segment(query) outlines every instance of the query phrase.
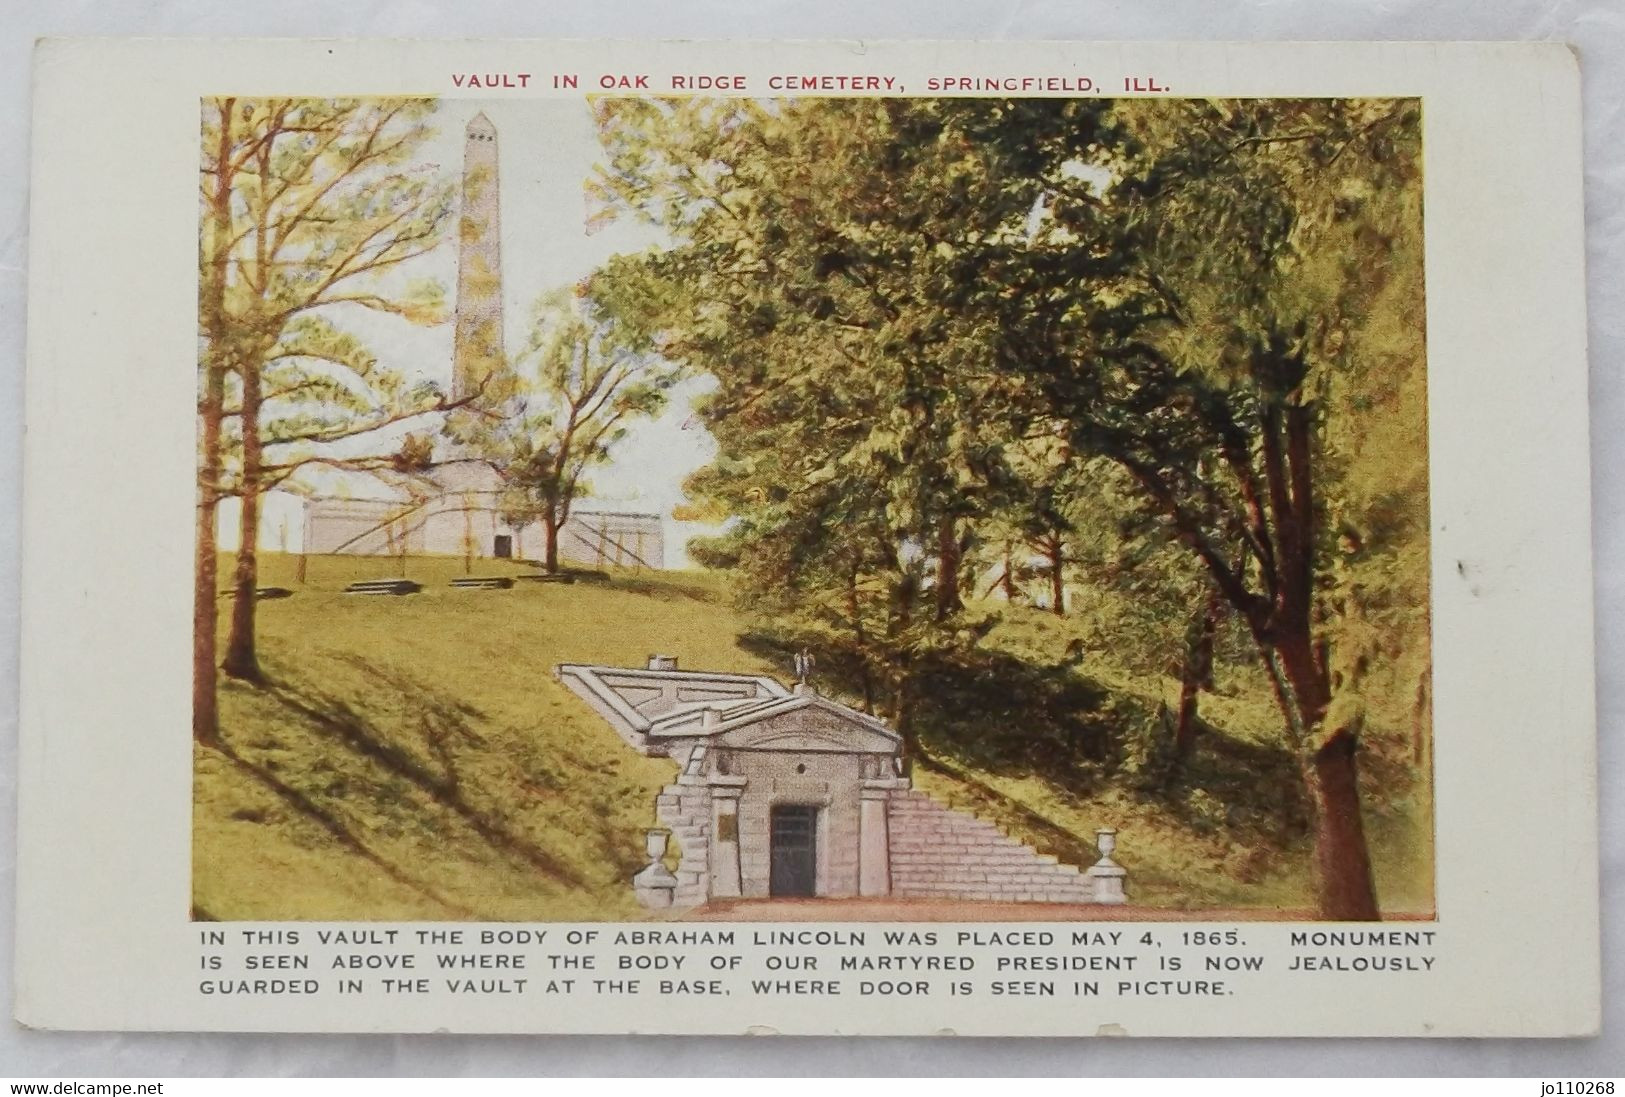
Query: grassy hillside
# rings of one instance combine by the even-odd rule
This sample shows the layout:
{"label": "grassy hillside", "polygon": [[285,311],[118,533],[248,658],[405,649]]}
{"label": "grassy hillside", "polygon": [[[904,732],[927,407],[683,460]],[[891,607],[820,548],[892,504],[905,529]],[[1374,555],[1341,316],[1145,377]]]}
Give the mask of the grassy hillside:
{"label": "grassy hillside", "polygon": [[[1003,618],[984,643],[1000,676],[973,675],[967,667],[949,667],[935,677],[938,691],[922,735],[938,763],[916,772],[916,785],[947,803],[973,810],[1063,860],[1088,864],[1097,827],[1119,829],[1118,859],[1130,867],[1134,903],[1180,909],[1258,907],[1306,911],[1314,907],[1308,818],[1295,761],[1283,747],[1280,718],[1264,683],[1228,665],[1219,679],[1217,693],[1201,695],[1202,733],[1190,758],[1179,768],[1157,752],[1166,742],[1165,711],[1177,705],[1177,680],[1127,672],[1113,662],[1090,620],[1002,606]],[[1362,764],[1366,820],[1380,902],[1389,913],[1426,913],[1432,910],[1432,863],[1426,794],[1396,751],[1409,729],[1370,728]],[[1093,652],[1084,658],[1057,658],[1057,654],[1082,647]],[[1093,757],[1073,741],[1100,743]]]}
{"label": "grassy hillside", "polygon": [[[555,919],[636,916],[627,878],[642,865],[642,830],[651,823],[653,797],[676,773],[670,761],[641,757],[551,676],[554,664],[572,660],[640,665],[650,651],[676,651],[688,664],[730,670],[765,669],[733,644],[735,629],[715,586],[696,576],[624,577],[615,584],[520,584],[508,591],[460,591],[445,585],[463,571],[461,560],[410,560],[407,574],[427,587],[412,597],[361,597],[339,593],[351,579],[396,573],[388,560],[314,558],[301,586],[291,560],[270,555],[263,562],[263,583],[296,590],[290,598],[263,601],[259,609],[264,688],[226,682],[222,689],[222,731],[231,756],[199,749],[195,793],[194,901],[202,916],[224,919]],[[520,570],[481,561],[480,575]]]}
{"label": "grassy hillside", "polygon": [[[301,584],[290,559],[269,556],[261,580],[296,592],[260,605],[264,687],[222,686],[222,726],[229,752],[197,751],[193,898],[201,916],[223,919],[578,919],[638,917],[627,879],[643,863],[641,831],[652,822],[652,798],[676,773],[670,761],[639,757],[551,675],[563,660],[639,666],[651,651],[676,653],[689,668],[780,673],[772,649],[737,639],[746,630],[718,579],[691,574],[618,575],[612,584],[520,584],[508,591],[458,591],[445,585],[464,570],[461,560],[411,560],[407,574],[427,587],[411,598],[342,595],[351,579],[397,574],[387,559],[313,558]],[[1042,849],[1087,865],[1096,827],[1117,826],[1134,902],[1164,907],[1310,907],[1307,830],[1290,760],[1276,745],[1276,714],[1249,689],[1203,698],[1208,730],[1188,767],[1171,777],[1137,756],[1173,683],[1126,674],[1100,655],[1057,661],[1083,626],[1032,610],[1009,609],[974,664],[938,666],[920,721],[934,764],[916,769],[917,785],[948,803],[974,810]],[[1429,910],[1431,863],[1419,830],[1426,806],[1380,748],[1367,763],[1370,825],[1385,910]],[[520,570],[483,560],[479,575]],[[1114,757],[1090,755],[1094,742],[1113,743]]]}

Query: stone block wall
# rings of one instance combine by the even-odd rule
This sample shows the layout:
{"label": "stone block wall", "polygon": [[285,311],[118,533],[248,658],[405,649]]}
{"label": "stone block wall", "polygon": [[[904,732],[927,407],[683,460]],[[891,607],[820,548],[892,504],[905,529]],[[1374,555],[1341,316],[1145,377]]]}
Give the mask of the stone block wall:
{"label": "stone block wall", "polygon": [[1087,903],[1096,901],[1093,885],[1077,866],[1059,863],[1056,857],[1042,854],[1005,835],[993,824],[968,813],[952,810],[911,789],[892,792],[888,803],[891,895],[901,898]]}
{"label": "stone block wall", "polygon": [[769,897],[771,809],[778,804],[807,804],[819,807],[817,838],[817,895],[841,898],[859,895],[859,834],[862,755],[817,751],[733,751],[730,761],[730,773],[746,779],[738,811],[741,894],[747,897]]}
{"label": "stone block wall", "polygon": [[679,861],[675,871],[677,882],[672,906],[682,908],[701,905],[709,898],[711,869],[710,860],[710,839],[712,823],[712,795],[709,786],[680,781],[666,787],[656,799],[656,814],[659,825],[669,829],[679,848]]}

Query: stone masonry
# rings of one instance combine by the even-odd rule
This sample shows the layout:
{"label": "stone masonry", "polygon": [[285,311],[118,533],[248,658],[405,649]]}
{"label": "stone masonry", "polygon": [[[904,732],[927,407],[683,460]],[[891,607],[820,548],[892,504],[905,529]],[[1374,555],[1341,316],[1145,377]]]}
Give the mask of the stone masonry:
{"label": "stone masonry", "polygon": [[892,795],[889,804],[892,895],[902,898],[918,898],[1085,903],[1096,901],[1093,885],[1077,866],[1060,863],[1056,857],[1039,853],[1002,833],[995,825],[976,816],[944,807],[920,791],[908,790]]}
{"label": "stone masonry", "polygon": [[[988,901],[1087,903],[1098,901],[1092,881],[1078,866],[1060,863],[1057,857],[1040,853],[1003,833],[993,824],[972,814],[945,807],[916,789],[891,789],[886,798],[889,858],[889,889],[883,893],[898,898]],[[713,830],[713,801],[708,787],[680,782],[665,788],[655,803],[658,825],[670,831],[680,851],[673,907],[689,908],[703,904],[715,894],[706,887],[712,867],[708,854]],[[856,895],[856,889],[842,887],[839,892]]]}
{"label": "stone masonry", "polygon": [[679,783],[665,788],[656,800],[656,813],[659,824],[670,831],[680,853],[675,873],[677,884],[671,901],[674,907],[689,908],[703,904],[708,898],[710,875],[709,840],[712,828],[712,797],[709,789],[702,785],[686,785]]}
{"label": "stone masonry", "polygon": [[[1121,904],[1126,871],[1111,858],[1117,834],[1108,829],[1097,832],[1101,857],[1087,872],[1024,845],[973,814],[948,808],[913,788],[901,765],[901,738],[881,720],[818,695],[803,683],[791,690],[767,677],[678,670],[671,657],[655,656],[645,669],[562,664],[557,675],[641,753],[670,756],[682,773],[656,797],[654,828],[645,836],[649,862],[634,881],[641,901],[651,908],[691,909],[716,899],[891,897],[904,899]],[[666,871],[670,834],[679,859],[674,873]]]}

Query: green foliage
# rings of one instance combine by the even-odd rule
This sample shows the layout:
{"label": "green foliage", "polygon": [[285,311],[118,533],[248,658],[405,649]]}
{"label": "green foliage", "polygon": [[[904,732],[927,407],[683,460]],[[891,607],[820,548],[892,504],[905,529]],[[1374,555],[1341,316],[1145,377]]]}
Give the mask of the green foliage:
{"label": "green foliage", "polygon": [[941,121],[901,101],[826,100],[776,104],[614,101],[600,108],[611,163],[598,185],[604,203],[634,210],[670,231],[682,245],[647,261],[670,307],[660,324],[665,353],[721,382],[700,413],[719,445],[719,459],[687,485],[697,513],[726,514],[732,523],[725,537],[695,549],[703,559],[736,561],[748,597],[808,643],[863,663],[875,694],[905,726],[915,666],[921,658],[971,643],[987,622],[965,615],[962,588],[979,518],[1022,494],[1004,439],[1013,391],[996,376],[968,373],[960,305],[982,290],[972,253],[955,242],[998,233],[1025,200],[986,185],[974,146],[940,141]]}
{"label": "green foliage", "polygon": [[[591,710],[554,681],[546,669],[565,659],[637,666],[651,649],[678,652],[687,666],[784,675],[786,650],[735,638],[748,624],[729,609],[726,584],[711,576],[650,573],[604,585],[519,585],[507,592],[454,591],[446,585],[463,571],[461,559],[411,558],[407,572],[427,589],[406,600],[342,595],[351,580],[396,576],[395,558],[309,557],[300,583],[293,558],[266,555],[264,579],[296,593],[260,607],[265,688],[229,684],[222,690],[224,751],[198,750],[194,789],[193,903],[206,915],[226,920],[619,919],[642,917],[629,888],[657,791],[676,774],[669,761],[637,757]],[[916,767],[915,783],[942,801],[977,812],[1045,852],[1087,864],[1096,827],[1118,826],[1135,904],[1155,907],[1307,910],[1312,901],[1303,859],[1305,821],[1267,698],[1214,698],[1205,748],[1171,786],[1122,781],[1111,751],[1153,717],[1167,683],[1125,671],[1101,655],[1070,666],[1048,661],[1084,626],[1017,607],[983,640],[986,658],[936,660],[921,731],[943,768]],[[1392,909],[1427,909],[1429,876],[1413,862],[1426,826],[1425,804],[1397,797],[1373,807],[1373,836]],[[839,668],[819,662],[820,681],[846,680]],[[516,659],[541,672],[515,676]]]}
{"label": "green foliage", "polygon": [[572,503],[590,490],[586,477],[590,470],[609,461],[615,447],[637,421],[657,415],[666,405],[668,391],[679,377],[678,371],[652,351],[647,334],[639,332],[631,296],[615,277],[619,265],[613,264],[574,293],[554,292],[538,300],[527,344],[517,356],[510,372],[518,384],[499,416],[471,417],[459,432],[505,481],[504,512],[511,525],[521,526],[540,521],[546,530],[549,571],[557,568],[556,532],[569,519]]}
{"label": "green foliage", "polygon": [[[691,100],[603,99],[597,107],[606,163],[592,186],[600,217],[637,216],[665,230],[672,247],[611,262],[573,304],[549,301],[531,338],[521,413],[481,426],[487,458],[510,480],[513,515],[559,519],[631,418],[655,413],[676,374],[708,374],[718,384],[695,408],[717,444],[716,460],[690,477],[683,515],[723,526],[691,549],[698,561],[727,570],[759,652],[777,662],[805,646],[848,698],[890,715],[934,780],[1049,820],[1074,841],[1089,811],[1116,811],[1170,836],[1162,882],[1223,872],[1300,897],[1304,871],[1273,860],[1314,837],[1324,914],[1351,919],[1375,915],[1361,814],[1386,855],[1377,882],[1426,877],[1427,516],[1419,111],[1411,100]],[[298,308],[253,355],[297,364],[264,376],[291,394],[269,444],[318,445],[369,405],[432,406],[432,394],[390,392],[386,374],[339,327],[296,321]],[[1214,629],[1212,665],[1184,678],[1209,690],[1194,758],[1169,750],[1170,691],[1205,625]],[[415,194],[432,222],[433,198],[401,173],[341,208],[358,225]],[[1068,591],[1065,623],[1014,604],[1048,579]],[[422,318],[434,301],[354,293],[350,303]],[[303,150],[318,173],[328,157],[361,156],[364,142]],[[378,462],[413,469],[423,454],[408,445]],[[222,343],[211,363],[248,361],[242,345]],[[1317,785],[1321,764],[1342,766],[1345,779]]]}
{"label": "green foliage", "polygon": [[[720,383],[701,412],[719,445],[718,460],[689,481],[696,512],[729,519],[726,535],[695,547],[701,559],[731,568],[784,643],[809,643],[858,668],[866,701],[881,692],[906,732],[932,663],[974,650],[997,620],[966,605],[965,580],[1020,566],[1018,542],[1043,555],[1058,588],[1068,568],[1110,612],[1143,669],[1190,645],[1193,628],[1214,627],[1221,655],[1265,672],[1233,675],[1278,705],[1285,741],[1313,782],[1321,762],[1350,766],[1358,736],[1395,716],[1401,685],[1425,681],[1425,526],[1419,108],[1413,100],[801,100],[764,102],[605,100],[598,109],[607,162],[595,189],[605,216],[638,215],[665,229],[677,246],[645,260],[665,314],[657,321],[666,354]],[[1328,914],[1367,918],[1375,912],[1350,779],[1319,812]],[[1369,454],[1368,431],[1381,431],[1385,453]]]}
{"label": "green foliage", "polygon": [[414,262],[439,247],[452,216],[453,191],[437,167],[414,162],[432,132],[432,99],[210,99],[204,103],[200,186],[204,207],[200,245],[202,368],[223,373],[222,488],[250,496],[286,482],[303,467],[326,465],[389,473],[398,464],[368,435],[444,408],[444,396],[430,385],[406,385],[398,369],[381,362],[346,324],[347,313],[360,309],[390,314],[414,324],[440,324],[447,314],[442,285],[410,276]]}

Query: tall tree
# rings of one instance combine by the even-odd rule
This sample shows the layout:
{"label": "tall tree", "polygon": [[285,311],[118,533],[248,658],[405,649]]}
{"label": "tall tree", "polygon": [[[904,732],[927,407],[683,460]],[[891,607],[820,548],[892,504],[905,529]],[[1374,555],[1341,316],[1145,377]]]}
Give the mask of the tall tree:
{"label": "tall tree", "polygon": [[[1006,367],[1041,384],[1080,452],[1109,457],[1130,474],[1146,503],[1198,557],[1214,585],[1247,623],[1257,643],[1315,809],[1317,878],[1323,915],[1344,920],[1378,917],[1355,762],[1363,717],[1357,656],[1336,649],[1340,616],[1329,604],[1336,525],[1362,518],[1341,506],[1348,470],[1329,458],[1327,420],[1358,410],[1360,388],[1392,386],[1395,374],[1420,373],[1420,222],[1416,111],[1412,102],[1327,100],[1119,106],[1129,138],[1113,168],[1118,177],[1103,197],[1068,180],[1065,161],[1046,168],[1048,215],[1029,250],[996,275],[1018,285],[1021,305],[1001,322]],[[1093,278],[1067,273],[1070,256],[1098,258],[1105,240],[1117,258]],[[1392,329],[1408,325],[1416,337],[1395,339]]]}
{"label": "tall tree", "polygon": [[[437,247],[451,211],[450,192],[435,168],[412,163],[429,135],[433,102],[426,100],[214,99],[204,106],[202,186],[206,202],[200,332],[204,348],[200,408],[202,447],[195,667],[199,739],[214,737],[212,625],[204,624],[204,600],[213,598],[213,522],[227,437],[236,453],[236,492],[242,500],[231,629],[222,666],[229,675],[252,680],[260,676],[255,641],[259,499],[268,481],[286,470],[267,467],[267,447],[316,442],[330,444],[428,409],[424,392],[415,392],[408,406],[382,407],[375,400],[382,390],[401,391],[379,372],[371,356],[341,327],[346,308],[389,312],[416,323],[441,322],[444,296],[437,283],[407,280],[410,263]],[[295,423],[274,424],[279,410]],[[227,407],[228,384],[237,406]]]}
{"label": "tall tree", "polygon": [[193,643],[193,729],[195,741],[211,746],[218,741],[216,650],[218,616],[216,526],[221,494],[222,430],[226,381],[234,363],[229,334],[222,321],[229,278],[233,229],[232,182],[237,167],[246,162],[238,146],[236,98],[226,97],[206,105],[202,142],[201,185],[203,207],[199,259],[199,325],[202,350],[200,354],[198,488],[197,522],[195,534]]}
{"label": "tall tree", "polygon": [[559,571],[559,531],[569,519],[573,502],[588,490],[587,474],[607,461],[634,421],[660,413],[678,371],[647,348],[631,325],[615,323],[612,305],[593,296],[613,295],[613,275],[605,272],[590,280],[577,293],[555,292],[539,300],[528,343],[514,364],[517,392],[511,414],[476,433],[476,445],[507,486],[502,505],[510,523],[519,528],[539,521],[544,535],[544,568],[549,574]]}
{"label": "tall tree", "polygon": [[1013,482],[1003,457],[1004,407],[1015,386],[983,369],[979,376],[965,368],[963,327],[976,319],[959,307],[975,276],[954,241],[1002,229],[1020,209],[986,185],[973,148],[935,141],[941,124],[902,101],[812,100],[766,106],[750,102],[695,100],[682,102],[614,101],[601,106],[600,120],[609,159],[598,190],[607,207],[639,213],[664,229],[679,246],[652,261],[669,290],[665,353],[721,382],[700,412],[720,447],[719,461],[690,485],[739,520],[713,558],[736,558],[753,600],[798,593],[805,626],[823,628],[838,619],[849,650],[862,656],[865,674],[884,683],[893,718],[908,733],[913,671],[922,652],[964,634],[964,576],[978,521]]}
{"label": "tall tree", "polygon": [[[1012,444],[1056,436],[1077,460],[1106,459],[1122,469],[1145,511],[1179,541],[1253,636],[1314,807],[1320,910],[1333,919],[1377,916],[1355,764],[1368,662],[1351,630],[1383,569],[1425,545],[1425,489],[1416,479],[1421,437],[1394,438],[1413,468],[1392,494],[1375,490],[1356,436],[1400,402],[1412,428],[1421,376],[1419,139],[1415,104],[1402,101],[793,101],[769,105],[693,101],[604,105],[605,199],[660,223],[681,245],[661,261],[674,289],[676,354],[723,382],[706,412],[722,456],[695,484],[740,520],[716,552],[756,581],[832,611],[877,576],[899,621],[931,617],[956,630],[957,576],[978,524],[1009,514]],[[1348,526],[1355,546],[1341,582],[1336,532]],[[1398,612],[1415,587],[1389,585],[1386,612]],[[915,613],[923,590],[935,594],[936,613]],[[1200,664],[1205,623],[1191,649]]]}

